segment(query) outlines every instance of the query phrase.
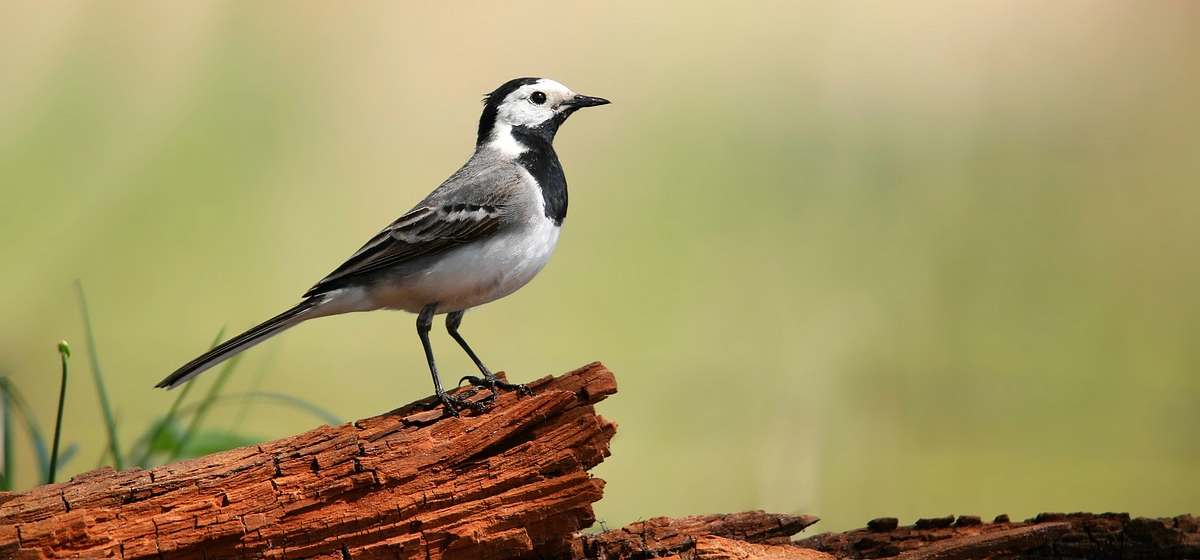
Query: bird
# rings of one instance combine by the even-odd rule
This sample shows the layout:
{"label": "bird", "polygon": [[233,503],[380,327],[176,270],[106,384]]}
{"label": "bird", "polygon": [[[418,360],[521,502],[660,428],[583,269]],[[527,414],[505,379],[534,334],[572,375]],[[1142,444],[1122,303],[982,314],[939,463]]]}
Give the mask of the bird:
{"label": "bird", "polygon": [[[310,288],[297,305],[198,356],[159,382],[155,387],[173,389],[218,364],[302,322],[331,315],[387,309],[415,313],[417,331],[431,372],[437,400],[449,415],[458,416],[461,408],[482,412],[494,403],[499,389],[533,396],[527,386],[503,382],[488,369],[458,331],[466,311],[511,294],[531,281],[546,264],[556,246],[568,207],[567,182],[552,142],[560,126],[579,109],[610,104],[607,99],[578,94],[551,79],[526,77],[511,80],[484,96],[474,152],[467,162],[411,209],[378,233],[341,265]],[[469,381],[472,389],[453,396],[443,389],[429,337],[435,315],[446,314],[445,328],[479,369],[480,375],[463,377],[458,384]],[[467,399],[484,387],[491,395],[481,401]]]}

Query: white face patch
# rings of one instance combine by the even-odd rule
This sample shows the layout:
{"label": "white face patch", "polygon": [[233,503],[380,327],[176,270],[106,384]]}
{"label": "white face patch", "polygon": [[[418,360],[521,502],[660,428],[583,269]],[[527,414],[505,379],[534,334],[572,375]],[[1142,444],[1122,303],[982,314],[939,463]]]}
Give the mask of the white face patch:
{"label": "white face patch", "polygon": [[497,123],[494,128],[491,139],[488,143],[488,145],[505,153],[512,156],[517,156],[527,150],[525,146],[516,140],[511,133],[512,126],[504,123]]}
{"label": "white face patch", "polygon": [[535,126],[552,118],[562,107],[563,103],[575,97],[575,93],[560,83],[547,79],[540,79],[539,82],[521,87],[509,94],[498,107],[498,124],[506,124],[510,126]]}

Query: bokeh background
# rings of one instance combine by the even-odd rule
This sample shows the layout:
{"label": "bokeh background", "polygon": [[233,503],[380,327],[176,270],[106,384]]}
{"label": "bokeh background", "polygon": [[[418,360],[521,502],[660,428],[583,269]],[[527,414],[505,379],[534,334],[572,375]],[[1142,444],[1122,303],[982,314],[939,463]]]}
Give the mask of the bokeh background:
{"label": "bokeh background", "polygon": [[[1160,517],[1200,509],[1200,4],[1193,2],[353,2],[25,2],[0,3],[0,373],[11,375],[50,426],[57,394],[59,338],[76,347],[65,438],[83,446],[65,474],[94,468],[105,443],[72,283],[84,279],[109,387],[126,442],[166,410],[174,396],[150,387],[205,348],[223,324],[238,332],[278,312],[457,168],[471,154],[481,95],[514,76],[547,76],[614,104],[574,115],[556,141],[571,184],[570,214],[556,255],[537,280],[513,296],[470,313],[462,331],[491,366],[525,381],[601,359],[617,373],[621,389],[600,411],[620,424],[610,458],[594,472],[610,482],[596,512],[610,527],[653,516],[761,509],[819,514],[822,530],[847,530],[877,516],[1030,515],[1046,510],[1115,510]],[[346,420],[375,415],[432,392],[411,315],[373,312],[310,322],[247,354],[230,387],[258,386],[315,401]],[[239,428],[266,440],[313,428],[319,419],[264,403],[252,407]],[[440,329],[433,340],[447,379],[472,372],[471,364]],[[213,424],[234,423],[237,409],[214,410]],[[36,482],[26,453],[18,487]]]}

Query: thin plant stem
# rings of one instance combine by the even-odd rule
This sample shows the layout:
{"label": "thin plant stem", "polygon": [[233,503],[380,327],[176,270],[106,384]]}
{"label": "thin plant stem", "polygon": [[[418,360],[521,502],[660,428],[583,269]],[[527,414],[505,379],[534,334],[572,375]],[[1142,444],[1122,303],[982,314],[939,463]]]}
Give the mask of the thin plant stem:
{"label": "thin plant stem", "polygon": [[68,380],[68,360],[70,356],[70,349],[66,342],[63,341],[58,344],[58,350],[60,354],[62,367],[62,372],[60,390],[55,428],[47,477],[47,484],[51,484],[55,482],[63,420],[66,388]]}
{"label": "thin plant stem", "polygon": [[116,422],[109,402],[97,353],[95,339],[82,281],[78,278],[76,285],[81,306],[91,365],[94,379],[108,435],[108,444],[109,452],[113,458],[113,466],[118,470],[123,470],[124,465],[120,450]]}

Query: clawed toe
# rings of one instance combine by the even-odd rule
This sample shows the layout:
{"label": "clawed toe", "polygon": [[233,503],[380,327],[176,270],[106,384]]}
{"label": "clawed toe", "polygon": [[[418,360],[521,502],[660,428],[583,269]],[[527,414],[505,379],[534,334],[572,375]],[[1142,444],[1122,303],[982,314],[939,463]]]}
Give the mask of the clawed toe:
{"label": "clawed toe", "polygon": [[494,400],[498,394],[498,390],[516,391],[519,395],[534,396],[533,390],[524,384],[516,384],[505,382],[494,376],[477,377],[473,376],[464,376],[459,382],[460,387],[464,381],[470,383],[475,388],[483,387],[488,389],[492,393],[491,400]]}
{"label": "clawed toe", "polygon": [[460,388],[464,382],[469,382],[472,386],[477,387],[484,383],[482,379],[478,377],[468,375],[461,378],[458,384]]}
{"label": "clawed toe", "polygon": [[446,412],[455,417],[460,417],[459,411],[464,408],[478,412],[483,412],[487,410],[494,400],[494,397],[490,397],[481,401],[468,400],[478,392],[478,388],[473,387],[459,395],[451,395],[445,392],[437,394],[437,400],[426,404],[425,407],[428,409],[436,408],[440,403],[445,408]]}

